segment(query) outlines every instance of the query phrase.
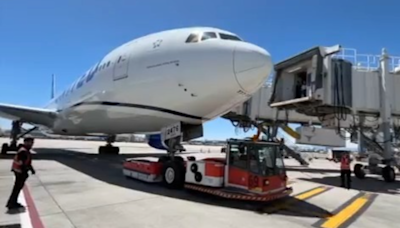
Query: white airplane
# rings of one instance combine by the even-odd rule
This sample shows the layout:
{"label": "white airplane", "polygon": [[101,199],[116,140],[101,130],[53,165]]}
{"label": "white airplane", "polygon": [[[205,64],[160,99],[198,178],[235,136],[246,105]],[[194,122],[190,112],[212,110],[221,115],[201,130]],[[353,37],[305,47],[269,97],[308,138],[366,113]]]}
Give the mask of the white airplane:
{"label": "white airplane", "polygon": [[16,147],[16,140],[21,137],[20,130],[21,123],[27,123],[42,131],[50,130],[50,134],[79,136],[86,135],[107,135],[107,146],[99,147],[99,153],[119,153],[119,148],[111,145],[116,134],[134,133],[147,134],[149,145],[159,149],[167,149],[161,141],[160,130],[176,123],[181,123],[183,138],[187,140],[203,136],[202,124],[228,112],[249,98],[254,92],[260,88],[273,69],[273,64],[269,53],[262,48],[243,40],[232,32],[210,27],[194,27],[163,31],[148,35],[128,42],[111,51],[82,75],[74,83],[53,99],[43,108],[38,108],[6,104],[0,104],[0,116],[14,121],[12,144],[3,144],[2,153],[6,153]]}

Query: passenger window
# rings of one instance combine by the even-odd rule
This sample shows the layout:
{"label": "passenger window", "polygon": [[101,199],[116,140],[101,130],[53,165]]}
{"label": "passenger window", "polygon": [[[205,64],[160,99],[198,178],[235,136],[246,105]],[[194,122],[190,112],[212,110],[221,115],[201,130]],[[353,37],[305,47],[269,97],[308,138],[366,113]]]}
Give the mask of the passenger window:
{"label": "passenger window", "polygon": [[86,74],[84,75],[80,78],[78,83],[77,84],[77,88],[78,88],[82,87],[85,80],[85,78]]}
{"label": "passenger window", "polygon": [[232,35],[221,33],[219,33],[221,39],[226,40],[242,41],[239,37]]}
{"label": "passenger window", "polygon": [[99,67],[99,62],[94,69],[90,71],[86,79],[86,82],[88,82],[93,78],[97,71]]}
{"label": "passenger window", "polygon": [[206,32],[204,33],[203,34],[201,40],[203,41],[208,39],[217,38],[217,37],[216,33],[212,32]]}
{"label": "passenger window", "polygon": [[73,92],[76,87],[76,82],[75,82],[71,85],[70,89],[71,93]]}
{"label": "passenger window", "polygon": [[195,43],[199,41],[199,35],[194,33],[192,34],[187,38],[186,43]]}

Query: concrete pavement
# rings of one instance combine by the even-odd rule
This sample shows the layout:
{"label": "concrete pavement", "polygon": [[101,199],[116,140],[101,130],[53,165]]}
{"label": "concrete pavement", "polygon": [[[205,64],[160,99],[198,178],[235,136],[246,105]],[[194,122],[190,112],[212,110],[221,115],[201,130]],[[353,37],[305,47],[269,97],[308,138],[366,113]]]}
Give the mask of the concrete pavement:
{"label": "concrete pavement", "polygon": [[[234,227],[313,227],[336,228],[353,227],[357,228],[382,227],[397,227],[400,221],[397,211],[400,202],[398,182],[389,184],[372,178],[361,181],[354,179],[353,183],[354,189],[349,190],[337,187],[339,181],[338,165],[324,160],[313,160],[309,168],[299,167],[296,161],[287,158],[288,174],[294,191],[293,198],[263,205],[230,201],[210,196],[183,191],[168,190],[159,186],[126,179],[122,176],[121,162],[125,157],[156,153],[163,153],[141,144],[140,146],[127,144],[120,150],[124,153],[117,157],[100,157],[95,154],[99,143],[67,141],[37,140],[35,147],[37,154],[34,161],[37,175],[29,177],[27,188],[20,198],[26,201],[27,194],[31,194],[32,202],[27,202],[28,206],[26,212],[11,215],[6,213],[5,207],[0,214],[0,228],[6,225],[19,224],[23,227],[28,227],[26,220],[33,217],[31,209],[35,207],[43,227],[50,228],[78,227],[82,228],[97,227],[117,228],[128,227],[185,227],[217,227],[221,228]],[[10,172],[11,156],[0,158],[0,201],[4,206],[10,193],[14,178]],[[199,147],[188,151],[199,152]],[[217,148],[209,152],[219,152]]]}

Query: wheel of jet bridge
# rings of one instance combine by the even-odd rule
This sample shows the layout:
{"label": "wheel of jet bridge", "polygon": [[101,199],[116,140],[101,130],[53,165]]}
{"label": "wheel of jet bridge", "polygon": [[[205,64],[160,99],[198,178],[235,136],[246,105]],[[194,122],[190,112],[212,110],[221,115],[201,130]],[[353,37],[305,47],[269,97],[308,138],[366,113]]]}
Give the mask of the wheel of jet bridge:
{"label": "wheel of jet bridge", "polygon": [[364,170],[364,168],[362,164],[355,164],[354,169],[354,173],[356,177],[360,179],[364,179],[366,174]]}
{"label": "wheel of jet bridge", "polygon": [[383,179],[387,182],[394,182],[396,177],[395,171],[394,171],[393,167],[389,166],[385,166],[382,170],[382,175]]}

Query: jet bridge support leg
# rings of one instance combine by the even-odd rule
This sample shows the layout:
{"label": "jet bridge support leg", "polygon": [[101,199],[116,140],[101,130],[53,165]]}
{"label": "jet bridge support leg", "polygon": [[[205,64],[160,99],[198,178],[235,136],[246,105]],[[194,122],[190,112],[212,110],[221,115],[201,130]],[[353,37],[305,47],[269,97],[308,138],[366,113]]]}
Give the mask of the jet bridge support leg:
{"label": "jet bridge support leg", "polygon": [[276,139],[276,137],[278,133],[278,125],[274,124],[271,125],[266,127],[265,131],[264,132],[265,136],[266,134],[267,140],[268,141],[275,141]]}
{"label": "jet bridge support leg", "polygon": [[[366,173],[369,174],[377,174],[382,175],[383,179],[387,182],[391,182],[395,181],[396,176],[394,171],[393,166],[399,167],[394,158],[394,154],[392,146],[392,137],[390,132],[391,124],[391,113],[389,101],[386,88],[386,80],[388,73],[388,63],[389,59],[388,55],[384,49],[382,52],[382,56],[380,60],[380,103],[381,103],[380,116],[382,120],[380,130],[383,134],[383,147],[373,139],[369,138],[363,134],[363,128],[361,127],[359,131],[360,136],[360,140],[367,145],[371,148],[373,152],[369,153],[368,160],[369,165],[365,166],[361,164],[355,164],[354,169],[355,176],[361,179],[365,177]],[[378,165],[381,163],[375,154],[378,154],[383,157],[382,162],[385,166],[383,168]],[[362,126],[364,120],[362,117],[360,120]],[[377,131],[372,138],[376,138]]]}
{"label": "jet bridge support leg", "polygon": [[111,144],[115,142],[116,137],[115,135],[111,135],[107,137],[106,141],[106,145],[104,146],[100,146],[98,151],[100,155],[101,154],[109,154],[118,155],[119,153],[119,147],[116,147]]}
{"label": "jet bridge support leg", "polygon": [[395,172],[392,165],[395,165],[392,144],[390,129],[391,125],[391,113],[388,94],[387,93],[386,79],[389,74],[389,56],[384,48],[382,52],[381,63],[381,90],[380,88],[381,94],[380,98],[381,100],[381,111],[380,115],[382,120],[383,144],[384,144],[383,149],[384,147],[383,156],[383,162],[386,166],[382,170],[382,176],[387,182],[391,182],[395,181]]}

